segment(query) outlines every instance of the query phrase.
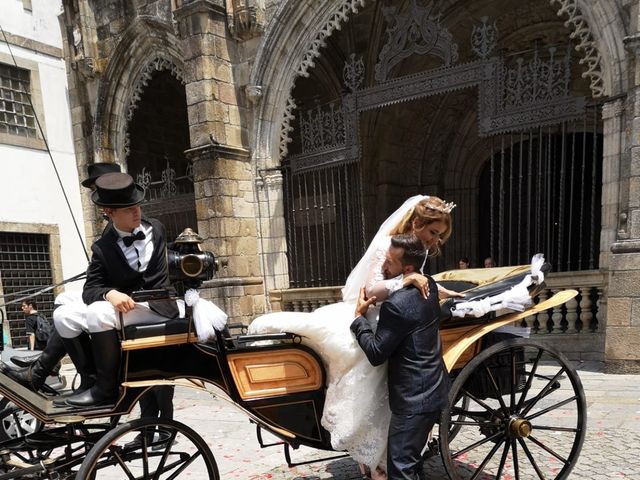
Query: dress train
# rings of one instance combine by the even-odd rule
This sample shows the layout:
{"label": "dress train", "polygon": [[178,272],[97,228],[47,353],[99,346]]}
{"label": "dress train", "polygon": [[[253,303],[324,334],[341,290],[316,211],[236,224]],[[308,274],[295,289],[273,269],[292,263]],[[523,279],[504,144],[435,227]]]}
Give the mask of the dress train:
{"label": "dress train", "polygon": [[[377,466],[386,464],[386,440],[391,413],[389,408],[386,363],[377,367],[371,366],[349,328],[354,318],[355,304],[342,302],[322,307],[310,313],[294,312],[278,312],[264,315],[255,319],[249,327],[249,333],[254,334],[285,332],[293,333],[303,337],[303,343],[309,346],[321,356],[327,372],[327,387],[325,404],[321,424],[331,435],[332,447],[338,451],[347,450],[354,460],[374,470]],[[376,324],[378,308],[371,308],[368,317],[372,325]]]}

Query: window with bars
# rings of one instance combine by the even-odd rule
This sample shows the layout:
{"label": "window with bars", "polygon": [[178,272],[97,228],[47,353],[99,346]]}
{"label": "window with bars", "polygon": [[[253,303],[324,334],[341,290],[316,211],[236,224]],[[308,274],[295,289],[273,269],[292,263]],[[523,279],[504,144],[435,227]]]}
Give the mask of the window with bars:
{"label": "window with bars", "polygon": [[37,138],[35,119],[35,115],[29,101],[31,83],[29,70],[20,68],[5,64],[0,63],[0,133],[5,133],[32,138]]}
{"label": "window with bars", "polygon": [[[16,233],[11,232],[0,232],[0,291],[4,296],[5,304],[25,295],[14,295],[25,290],[34,291],[53,284],[49,242],[49,235],[45,234]],[[19,302],[6,304],[6,313],[9,324],[12,345],[16,347],[28,345],[25,330],[25,320]],[[53,292],[50,291],[32,298],[37,302],[37,309],[50,319],[52,318],[53,302]]]}

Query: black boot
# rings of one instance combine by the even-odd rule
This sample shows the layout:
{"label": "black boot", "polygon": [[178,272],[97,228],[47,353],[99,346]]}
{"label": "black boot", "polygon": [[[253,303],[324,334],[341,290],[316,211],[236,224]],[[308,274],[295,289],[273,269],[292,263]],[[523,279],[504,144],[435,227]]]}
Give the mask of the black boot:
{"label": "black boot", "polygon": [[46,377],[42,378],[38,375],[34,375],[32,371],[32,366],[27,367],[15,368],[8,367],[5,363],[1,370],[3,373],[33,391],[38,391],[43,384]]}
{"label": "black boot", "polygon": [[[116,330],[109,330],[104,332],[92,333],[91,338],[91,345],[96,371],[96,381],[94,386],[84,392],[70,396],[66,400],[66,405],[78,407],[88,407],[108,403],[114,401],[118,395],[120,361],[121,353],[120,340]],[[68,352],[75,364],[74,355],[78,354],[77,344],[80,343],[75,339],[64,339],[65,344],[70,343],[76,343],[72,347],[73,353],[68,347]]]}
{"label": "black boot", "polygon": [[74,393],[80,393],[85,391],[92,387],[95,383],[96,369],[92,347],[91,339],[87,333],[84,332],[77,337],[74,340],[78,350],[76,357],[77,361],[72,359],[76,368],[77,372],[80,375],[81,381],[79,386]]}
{"label": "black boot", "polygon": [[72,339],[61,340],[66,353],[69,348],[69,354],[81,379],[80,384],[73,393],[62,395],[53,400],[54,406],[67,406],[66,401],[70,396],[76,395],[84,392],[90,389],[95,383],[96,371],[91,344],[91,340],[88,334],[84,332],[78,336]]}
{"label": "black boot", "polygon": [[25,368],[13,370],[9,370],[4,373],[31,389],[37,391],[44,385],[45,381],[66,353],[66,349],[60,336],[54,331],[45,348],[35,362],[30,366]]}

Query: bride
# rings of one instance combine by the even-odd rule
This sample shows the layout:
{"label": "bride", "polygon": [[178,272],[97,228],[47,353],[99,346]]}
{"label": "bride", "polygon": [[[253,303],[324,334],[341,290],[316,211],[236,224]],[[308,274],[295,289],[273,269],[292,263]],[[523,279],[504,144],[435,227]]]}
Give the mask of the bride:
{"label": "bride", "polygon": [[[438,197],[418,195],[410,198],[383,223],[362,258],[350,274],[342,291],[343,301],[322,307],[310,313],[294,312],[276,312],[256,318],[249,327],[249,333],[289,332],[303,336],[305,342],[321,355],[327,371],[328,381],[322,424],[331,435],[332,448],[339,451],[347,450],[354,460],[370,468],[375,478],[386,478],[376,469],[386,462],[386,438],[391,415],[388,399],[386,364],[376,367],[372,367],[349,329],[353,319],[360,288],[364,286],[367,297],[376,296],[379,304],[394,291],[410,284],[417,285],[426,297],[428,285],[425,277],[417,273],[384,281],[382,267],[392,234],[412,233],[418,236],[431,256],[439,254],[439,246],[447,240],[451,233],[451,211],[455,205],[446,203]],[[380,305],[370,309],[367,318],[375,329]],[[440,296],[458,295],[439,286]]]}

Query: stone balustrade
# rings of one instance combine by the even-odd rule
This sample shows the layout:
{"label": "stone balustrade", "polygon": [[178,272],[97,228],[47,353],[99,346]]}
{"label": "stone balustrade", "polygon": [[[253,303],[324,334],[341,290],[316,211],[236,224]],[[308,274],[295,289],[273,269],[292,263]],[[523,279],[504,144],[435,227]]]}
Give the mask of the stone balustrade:
{"label": "stone balustrade", "polygon": [[[545,279],[546,287],[538,297],[539,301],[545,300],[560,290],[573,289],[578,290],[578,296],[564,304],[524,319],[519,326],[530,328],[531,335],[548,345],[554,346],[565,353],[572,360],[602,360],[604,356],[604,339],[603,316],[606,309],[603,305],[605,301],[604,290],[606,274],[599,271],[571,272],[551,273]],[[341,300],[341,286],[277,290],[270,291],[270,300],[273,311],[289,311],[310,312],[322,306]]]}

